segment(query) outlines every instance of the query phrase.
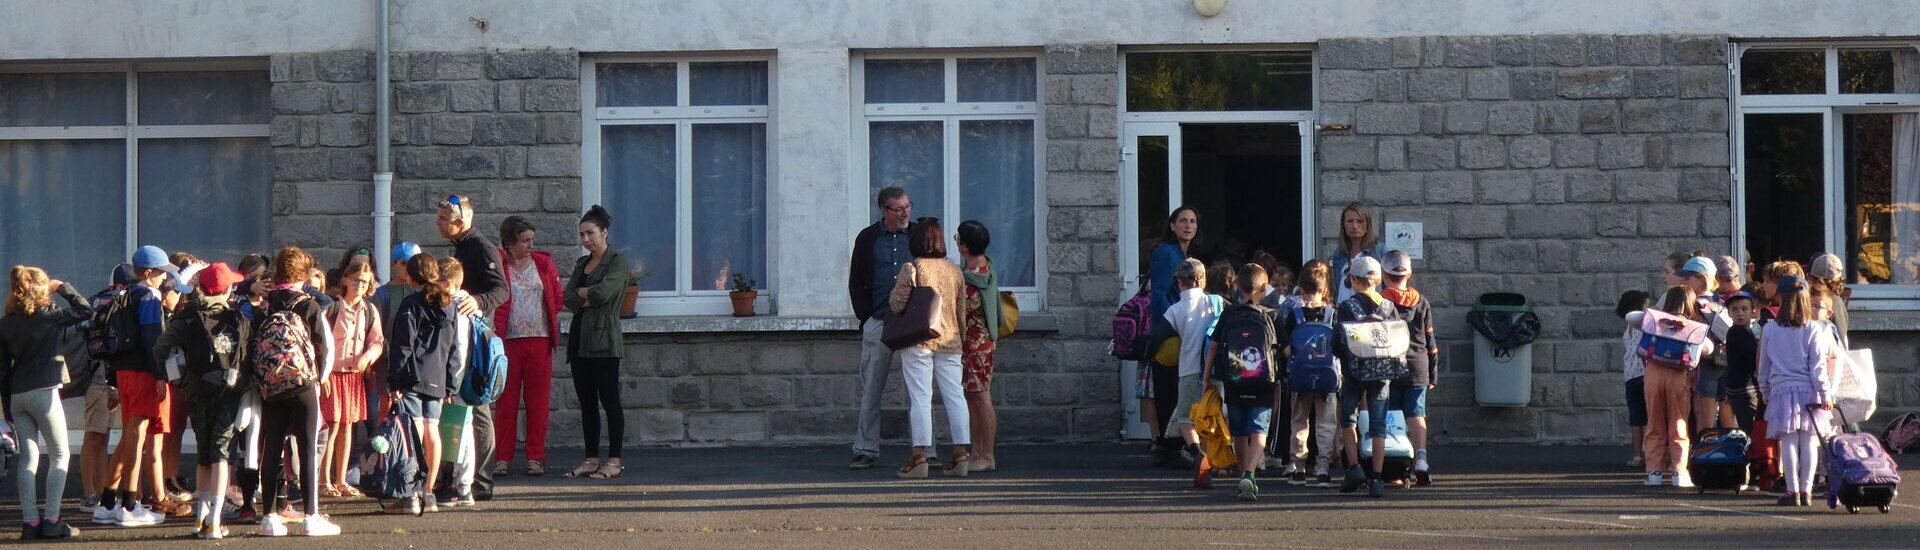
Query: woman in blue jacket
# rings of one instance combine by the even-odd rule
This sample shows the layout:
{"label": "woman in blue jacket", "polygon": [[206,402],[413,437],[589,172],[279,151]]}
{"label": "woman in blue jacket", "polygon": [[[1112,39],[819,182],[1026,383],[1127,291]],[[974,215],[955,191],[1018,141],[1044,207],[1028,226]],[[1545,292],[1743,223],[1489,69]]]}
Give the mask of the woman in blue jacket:
{"label": "woman in blue jacket", "polygon": [[[1168,225],[1151,254],[1147,282],[1150,300],[1149,319],[1158,323],[1171,305],[1178,300],[1179,292],[1173,280],[1174,270],[1193,254],[1192,247],[1198,231],[1198,215],[1193,207],[1183,205],[1173,210],[1168,217]],[[1184,446],[1180,442],[1162,440],[1161,435],[1173,412],[1173,399],[1168,399],[1165,407],[1156,406],[1155,387],[1174,388],[1179,380],[1177,366],[1163,365],[1150,365],[1152,361],[1140,361],[1136,397],[1141,398],[1141,417],[1147,420],[1156,440],[1153,450],[1155,465],[1162,464],[1169,459],[1172,450]]]}

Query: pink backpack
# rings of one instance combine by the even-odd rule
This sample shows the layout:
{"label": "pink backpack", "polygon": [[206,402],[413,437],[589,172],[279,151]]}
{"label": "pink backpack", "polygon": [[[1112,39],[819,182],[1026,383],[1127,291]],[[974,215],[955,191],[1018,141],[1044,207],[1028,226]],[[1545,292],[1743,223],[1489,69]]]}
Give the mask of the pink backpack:
{"label": "pink backpack", "polygon": [[1636,354],[1648,362],[1684,371],[1691,371],[1697,368],[1703,358],[1702,349],[1709,336],[1709,326],[1658,310],[1647,309],[1639,326],[1642,336],[1636,348]]}

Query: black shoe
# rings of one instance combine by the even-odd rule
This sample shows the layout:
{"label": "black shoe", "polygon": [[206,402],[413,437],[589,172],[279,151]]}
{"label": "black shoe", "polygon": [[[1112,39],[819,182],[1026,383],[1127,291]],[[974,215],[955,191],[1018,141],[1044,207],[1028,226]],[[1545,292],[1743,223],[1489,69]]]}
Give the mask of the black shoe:
{"label": "black shoe", "polygon": [[1296,470],[1291,474],[1289,484],[1295,486],[1305,486],[1307,482],[1306,480],[1307,476],[1304,470]]}
{"label": "black shoe", "polygon": [[40,538],[40,528],[36,525],[28,525],[23,523],[20,539],[23,540],[34,540]]}
{"label": "black shoe", "polygon": [[38,533],[39,538],[44,539],[56,539],[69,538],[79,535],[79,530],[73,527],[66,522],[58,521],[51,521],[43,520],[39,526]]}
{"label": "black shoe", "polygon": [[1384,495],[1384,486],[1383,482],[1377,479],[1369,480],[1368,487],[1369,485],[1368,495],[1373,498],[1382,498]]}
{"label": "black shoe", "polygon": [[855,455],[848,465],[848,470],[864,470],[871,469],[874,465],[876,461],[875,457],[866,455]]}
{"label": "black shoe", "polygon": [[1361,468],[1356,466],[1349,469],[1342,484],[1338,490],[1342,493],[1352,493],[1356,491],[1367,481]]}
{"label": "black shoe", "polygon": [[1780,497],[1776,500],[1776,504],[1780,506],[1795,506],[1799,505],[1799,500],[1798,495],[1792,494],[1787,494]]}

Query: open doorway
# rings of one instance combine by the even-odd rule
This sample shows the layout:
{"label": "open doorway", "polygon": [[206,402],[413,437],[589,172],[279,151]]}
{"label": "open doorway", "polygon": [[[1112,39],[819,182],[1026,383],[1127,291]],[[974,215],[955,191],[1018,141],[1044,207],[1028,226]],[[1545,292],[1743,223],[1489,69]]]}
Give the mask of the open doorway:
{"label": "open doorway", "polygon": [[1297,123],[1185,123],[1174,129],[1180,135],[1140,135],[1135,143],[1138,243],[1136,273],[1146,273],[1151,249],[1165,229],[1167,212],[1182,204],[1194,207],[1202,221],[1194,256],[1209,264],[1219,259],[1239,264],[1251,259],[1258,250],[1274,255],[1288,270],[1297,270],[1302,257],[1302,147]]}

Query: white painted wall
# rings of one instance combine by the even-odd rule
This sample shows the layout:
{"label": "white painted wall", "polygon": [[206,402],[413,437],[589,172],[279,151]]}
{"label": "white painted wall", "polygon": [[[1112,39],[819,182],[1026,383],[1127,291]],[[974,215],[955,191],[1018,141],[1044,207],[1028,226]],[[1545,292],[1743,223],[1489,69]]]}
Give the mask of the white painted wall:
{"label": "white painted wall", "polygon": [[[1307,43],[1330,37],[1584,33],[1680,33],[1725,34],[1738,38],[1920,36],[1920,6],[1913,0],[1631,0],[1588,2],[1536,0],[1403,0],[1392,2],[1337,0],[1231,0],[1222,16],[1203,20],[1182,0],[395,0],[395,48],[402,50],[460,50],[478,48],[572,48],[587,52],[636,52],[700,50],[1034,46],[1051,43],[1112,42],[1120,44]],[[0,0],[0,60],[242,56],[373,47],[373,0]],[[488,20],[487,32],[477,30],[469,17]]]}
{"label": "white painted wall", "polygon": [[874,212],[849,212],[846,190],[851,187],[849,127],[852,117],[850,81],[851,59],[847,49],[781,49],[773,71],[775,82],[772,126],[774,151],[770,218],[775,222],[769,236],[772,255],[773,280],[781,316],[837,316],[849,314],[846,289],[848,258],[852,244],[845,232],[847,218],[876,219]]}

